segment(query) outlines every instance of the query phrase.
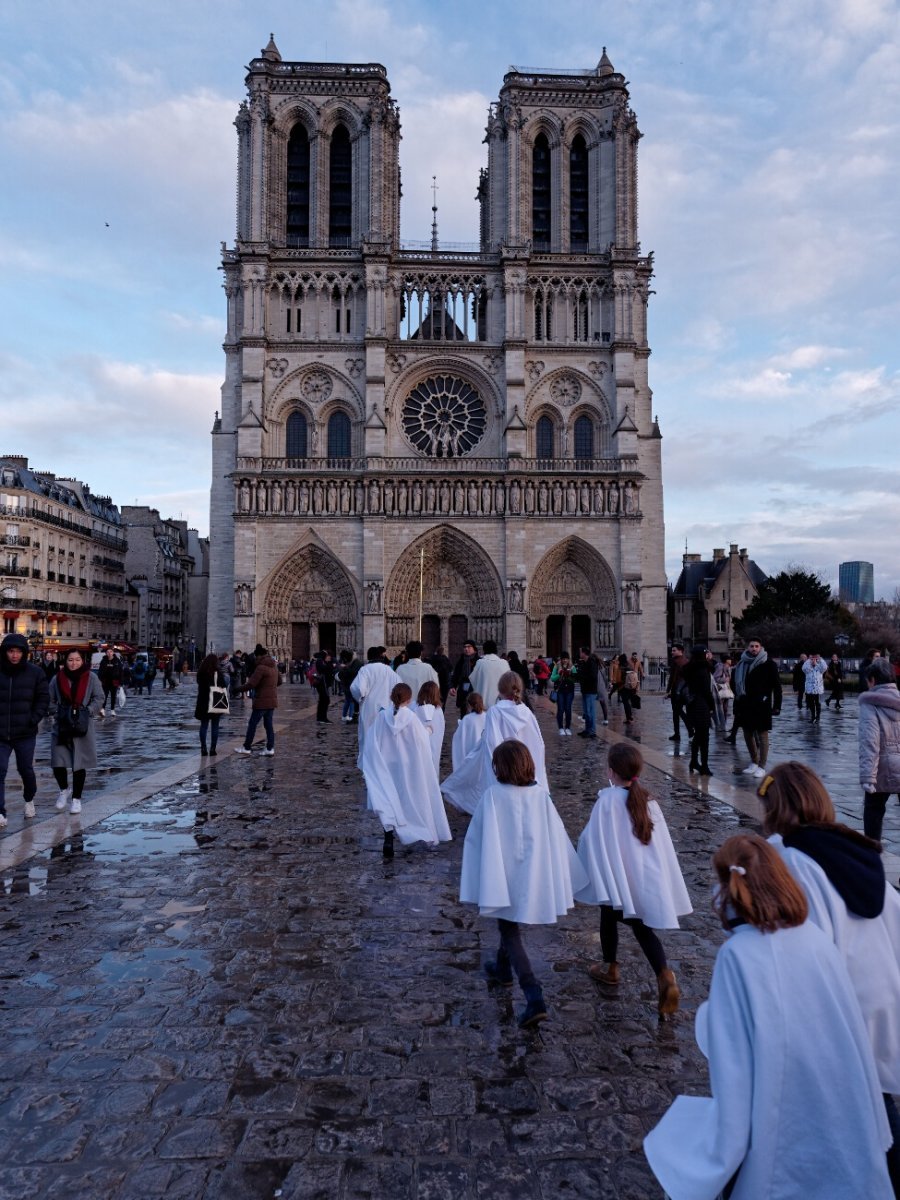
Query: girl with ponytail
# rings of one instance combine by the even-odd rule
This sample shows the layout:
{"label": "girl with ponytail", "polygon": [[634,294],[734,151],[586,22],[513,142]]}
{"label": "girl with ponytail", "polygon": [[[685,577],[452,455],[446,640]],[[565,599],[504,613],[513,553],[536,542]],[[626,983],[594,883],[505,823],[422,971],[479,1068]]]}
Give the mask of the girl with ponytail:
{"label": "girl with ponytail", "polygon": [[601,790],[578,844],[578,854],[591,882],[575,896],[581,902],[600,906],[600,938],[604,962],[591,965],[587,972],[595,981],[609,985],[619,984],[618,925],[622,921],[630,927],[658,980],[658,1013],[663,1016],[677,1011],[680,995],[674,973],[668,966],[665,951],[653,929],[679,928],[678,917],[691,913],[692,907],[662,811],[639,781],[644,762],[637,746],[632,742],[618,742],[608,752],[609,787]]}
{"label": "girl with ponytail", "polygon": [[676,1199],[727,1196],[734,1200],[806,1200],[889,1199],[893,1194],[884,1154],[892,1139],[866,1029],[844,962],[830,939],[807,916],[807,900],[775,848],[757,835],[744,833],[730,837],[712,858],[718,887],[713,905],[725,929],[732,934],[718,952],[707,1002],[700,1006],[696,1019],[697,1042],[708,1059],[712,1097],[680,1096],[644,1142],[646,1156],[665,1193]]}

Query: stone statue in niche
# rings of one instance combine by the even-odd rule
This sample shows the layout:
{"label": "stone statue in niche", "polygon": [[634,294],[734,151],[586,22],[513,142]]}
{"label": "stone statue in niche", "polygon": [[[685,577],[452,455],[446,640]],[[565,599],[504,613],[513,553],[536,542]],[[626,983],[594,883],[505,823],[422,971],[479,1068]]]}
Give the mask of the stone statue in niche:
{"label": "stone statue in niche", "polygon": [[257,511],[262,513],[267,511],[267,501],[265,485],[260,481],[257,486]]}
{"label": "stone statue in niche", "polygon": [[250,614],[250,590],[249,586],[245,584],[241,584],[236,588],[235,595],[235,614],[241,616]]}
{"label": "stone statue in niche", "polygon": [[283,505],[283,498],[282,487],[280,483],[276,481],[272,487],[272,512],[277,514],[282,512]]}
{"label": "stone statue in niche", "polygon": [[440,485],[440,498],[439,496],[440,511],[445,514],[448,514],[450,510],[450,490],[449,485],[445,479]]}
{"label": "stone statue in niche", "polygon": [[566,489],[566,510],[567,514],[572,515],[577,512],[577,491],[574,481],[569,480]]}
{"label": "stone statue in niche", "polygon": [[411,498],[413,513],[417,514],[421,512],[422,508],[422,486],[420,480],[415,480],[412,487]]}
{"label": "stone statue in niche", "polygon": [[609,485],[608,496],[608,510],[610,514],[618,514],[619,510],[619,485],[614,481]]}
{"label": "stone statue in niche", "polygon": [[525,586],[523,582],[518,580],[513,580],[508,583],[508,596],[507,603],[508,611],[512,613],[520,613],[524,611],[524,596]]}
{"label": "stone statue in niche", "polygon": [[561,515],[563,510],[563,490],[560,480],[555,480],[552,485],[552,509],[554,515]]}
{"label": "stone statue in niche", "polygon": [[313,483],[312,494],[312,501],[313,513],[317,515],[322,513],[324,502],[324,490],[321,481],[317,480]]}
{"label": "stone statue in niche", "polygon": [[637,601],[637,586],[633,583],[629,583],[625,585],[624,594],[624,607],[626,612],[630,613],[634,613],[637,608],[636,599]]}
{"label": "stone statue in niche", "polygon": [[384,496],[384,507],[385,515],[393,515],[394,510],[395,492],[393,481],[389,479],[384,484],[383,498]]}
{"label": "stone statue in niche", "polygon": [[366,586],[366,611],[371,614],[376,614],[381,612],[381,600],[382,590],[381,586],[378,582],[372,581]]}
{"label": "stone statue in niche", "polygon": [[250,490],[249,485],[246,480],[242,480],[239,489],[239,495],[238,499],[239,507],[239,511],[244,513],[249,512],[250,506]]}
{"label": "stone statue in niche", "polygon": [[549,490],[546,481],[541,481],[538,488],[538,509],[539,513],[544,514],[548,513],[549,499]]}
{"label": "stone statue in niche", "polygon": [[494,511],[501,516],[505,510],[505,492],[504,485],[500,482],[496,482],[494,490]]}
{"label": "stone statue in niche", "polygon": [[598,514],[604,514],[604,491],[603,484],[598,480],[594,486],[594,511]]}
{"label": "stone statue in niche", "polygon": [[327,504],[326,511],[330,514],[336,514],[338,505],[338,496],[336,483],[332,480],[329,480],[326,488]]}
{"label": "stone statue in niche", "polygon": [[514,479],[510,485],[509,495],[510,513],[517,516],[521,510],[521,490],[519,481]]}
{"label": "stone statue in niche", "polygon": [[408,502],[408,486],[405,479],[401,479],[397,489],[398,513],[402,515],[406,515]]}
{"label": "stone statue in niche", "polygon": [[475,481],[470,481],[468,485],[468,513],[475,516],[479,511],[478,502],[478,489]]}
{"label": "stone statue in niche", "polygon": [[484,480],[481,489],[481,504],[482,512],[486,515],[491,514],[492,502],[492,488],[489,480]]}
{"label": "stone statue in niche", "polygon": [[299,486],[298,491],[298,509],[300,513],[304,514],[308,513],[310,496],[307,481],[302,481]]}
{"label": "stone statue in niche", "polygon": [[524,500],[525,500],[525,510],[526,514],[533,514],[535,507],[535,489],[532,481],[528,480],[526,484]]}
{"label": "stone statue in niche", "polygon": [[362,514],[365,508],[365,489],[362,481],[357,480],[354,485],[354,499],[355,513]]}
{"label": "stone statue in niche", "polygon": [[349,481],[343,480],[340,486],[340,509],[342,514],[349,515],[351,508],[351,495]]}
{"label": "stone statue in niche", "polygon": [[636,488],[632,481],[628,480],[625,484],[623,490],[623,507],[625,515],[633,515],[636,511]]}
{"label": "stone statue in niche", "polygon": [[376,514],[380,512],[380,495],[379,486],[377,482],[373,480],[369,482],[368,495],[368,504],[367,509],[369,514]]}
{"label": "stone statue in niche", "polygon": [[453,493],[454,511],[457,514],[463,514],[465,505],[465,490],[462,481],[457,480],[454,485]]}
{"label": "stone statue in niche", "polygon": [[289,480],[286,485],[285,492],[285,505],[287,513],[294,513],[296,510],[296,487],[293,480]]}
{"label": "stone statue in niche", "polygon": [[425,489],[425,509],[428,514],[434,513],[437,499],[437,490],[433,480],[429,479],[426,484]]}
{"label": "stone statue in niche", "polygon": [[582,513],[590,513],[591,509],[591,499],[590,486],[587,481],[582,481],[580,489],[580,508]]}

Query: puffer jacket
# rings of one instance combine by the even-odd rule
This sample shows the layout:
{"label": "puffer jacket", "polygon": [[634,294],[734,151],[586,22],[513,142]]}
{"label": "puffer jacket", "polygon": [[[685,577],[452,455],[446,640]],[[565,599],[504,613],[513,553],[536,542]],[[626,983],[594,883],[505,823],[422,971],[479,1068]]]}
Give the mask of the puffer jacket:
{"label": "puffer jacket", "polygon": [[282,684],[281,676],[274,658],[270,654],[258,659],[254,670],[244,686],[244,690],[254,689],[253,710],[272,710],[278,707],[277,688]]}
{"label": "puffer jacket", "polygon": [[858,727],[860,783],[865,788],[883,793],[900,792],[900,692],[895,684],[880,684],[859,697]]}
{"label": "puffer jacket", "polygon": [[[41,667],[27,661],[29,647],[26,638],[19,634],[10,634],[5,637],[0,645],[0,741],[8,744],[33,737],[49,709],[49,685],[45,674]],[[23,659],[14,667],[9,661],[7,651],[12,648],[22,649]]]}

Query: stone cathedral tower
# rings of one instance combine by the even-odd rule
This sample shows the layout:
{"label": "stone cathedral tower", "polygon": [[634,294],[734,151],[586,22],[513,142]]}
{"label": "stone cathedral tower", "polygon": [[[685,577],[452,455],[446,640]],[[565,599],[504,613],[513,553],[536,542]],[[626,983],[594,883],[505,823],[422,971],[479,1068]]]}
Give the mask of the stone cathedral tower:
{"label": "stone cathedral tower", "polygon": [[382,65],[284,62],[272,40],[247,73],[248,100],[240,107],[237,238],[222,254],[228,314],[222,410],[213,431],[209,637],[217,651],[262,642],[280,656],[383,644],[394,650],[416,635],[455,654],[466,637],[533,654],[584,645],[656,656],[666,652],[660,436],[650,407],[646,311],[653,259],[642,255],[637,236],[637,126],[624,80],[604,53],[596,69],[510,70],[487,117],[488,162],[480,177],[481,244],[464,250],[400,241],[400,118]]}

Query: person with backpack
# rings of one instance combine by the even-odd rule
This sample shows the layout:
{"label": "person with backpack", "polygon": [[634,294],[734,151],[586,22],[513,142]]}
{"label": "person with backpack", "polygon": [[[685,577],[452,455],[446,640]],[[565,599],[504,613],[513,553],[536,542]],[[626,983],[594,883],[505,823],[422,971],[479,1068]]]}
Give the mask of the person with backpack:
{"label": "person with backpack", "polygon": [[34,797],[37,791],[37,782],[33,766],[33,761],[39,724],[47,714],[50,702],[47,680],[43,668],[27,661],[28,641],[22,634],[8,634],[0,644],[0,828],[6,827],[5,781],[10,755],[15,755],[17,769],[22,780],[26,819],[35,817]]}
{"label": "person with backpack", "polygon": [[351,650],[342,650],[339,659],[340,665],[337,673],[337,677],[343,691],[344,699],[341,720],[346,723],[352,723],[358,720],[359,707],[350,689],[353,682],[362,667],[362,663],[354,655]]}
{"label": "person with backpack", "polygon": [[[54,723],[51,732],[51,768],[60,790],[55,806],[58,811],[64,811],[68,802],[70,814],[80,814],[87,769],[97,766],[95,720],[103,705],[103,687],[81,650],[73,649],[67,653],[63,666],[49,686]],[[70,769],[72,773],[71,787],[67,779]]]}
{"label": "person with backpack", "polygon": [[122,685],[123,678],[122,665],[112,646],[107,646],[104,656],[99,664],[97,675],[103,689],[103,706],[100,711],[99,715],[104,718],[108,706],[111,717],[115,717],[118,690]]}

